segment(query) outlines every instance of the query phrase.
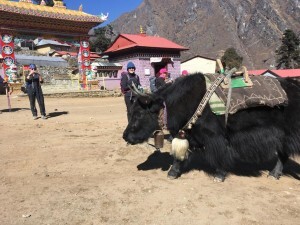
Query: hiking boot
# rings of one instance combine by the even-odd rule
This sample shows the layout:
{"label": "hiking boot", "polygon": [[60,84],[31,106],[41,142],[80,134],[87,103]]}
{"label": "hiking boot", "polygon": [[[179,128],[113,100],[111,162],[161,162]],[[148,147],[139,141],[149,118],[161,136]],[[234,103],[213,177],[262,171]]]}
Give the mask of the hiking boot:
{"label": "hiking boot", "polygon": [[37,116],[33,116],[33,120],[37,120],[38,119]]}
{"label": "hiking boot", "polygon": [[45,120],[47,119],[47,117],[43,115],[43,116],[40,117]]}

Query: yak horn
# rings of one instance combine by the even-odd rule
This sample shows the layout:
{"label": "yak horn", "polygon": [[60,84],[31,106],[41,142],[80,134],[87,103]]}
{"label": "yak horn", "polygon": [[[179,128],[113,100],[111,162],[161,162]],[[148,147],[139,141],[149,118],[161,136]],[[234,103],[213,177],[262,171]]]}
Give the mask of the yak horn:
{"label": "yak horn", "polygon": [[149,96],[147,94],[143,93],[140,91],[138,89],[134,83],[132,83],[133,89],[134,89],[133,91],[129,85],[129,87],[133,92],[140,96]]}

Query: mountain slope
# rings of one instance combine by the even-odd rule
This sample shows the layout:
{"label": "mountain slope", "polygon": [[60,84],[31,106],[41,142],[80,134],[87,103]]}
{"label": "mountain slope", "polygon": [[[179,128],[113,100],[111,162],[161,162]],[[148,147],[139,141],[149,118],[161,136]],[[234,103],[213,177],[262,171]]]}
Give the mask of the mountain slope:
{"label": "mountain slope", "polygon": [[243,64],[250,69],[268,68],[275,64],[275,49],[282,44],[280,40],[285,29],[292,29],[295,33],[300,33],[300,0],[222,0],[144,0],[138,8],[130,13],[124,14],[116,20],[111,23],[116,34],[121,33],[138,33],[141,25],[148,35],[158,35],[169,39],[179,44],[189,48],[190,50],[182,53],[182,60],[198,55],[215,58],[229,47],[234,47],[237,51],[244,59]]}

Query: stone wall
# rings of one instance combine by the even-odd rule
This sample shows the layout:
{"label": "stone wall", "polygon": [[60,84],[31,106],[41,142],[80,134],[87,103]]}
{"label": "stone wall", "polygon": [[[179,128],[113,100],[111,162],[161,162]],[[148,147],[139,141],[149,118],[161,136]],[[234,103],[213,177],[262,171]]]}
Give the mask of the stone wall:
{"label": "stone wall", "polygon": [[79,77],[72,74],[72,69],[70,68],[64,68],[48,66],[42,66],[38,68],[38,69],[44,80],[43,89],[45,93],[59,92],[66,91],[75,91],[79,90],[78,78]]}
{"label": "stone wall", "polygon": [[[67,98],[90,97],[100,98],[105,97],[119,97],[123,96],[121,92],[119,91],[74,91],[70,92],[62,92],[48,93],[44,93],[44,97],[49,98]],[[20,94],[16,95],[19,97],[27,97],[27,94],[20,93]]]}
{"label": "stone wall", "polygon": [[44,94],[45,97],[60,98],[70,98],[87,97],[118,97],[122,96],[122,94],[121,92],[111,91],[78,91],[76,92],[70,92],[54,93]]}
{"label": "stone wall", "polygon": [[71,68],[63,68],[47,66],[42,66],[44,67],[39,67],[38,69],[43,78],[45,83],[50,84],[57,84],[57,81],[55,80],[67,79],[71,80],[72,72],[71,74],[72,70]]}

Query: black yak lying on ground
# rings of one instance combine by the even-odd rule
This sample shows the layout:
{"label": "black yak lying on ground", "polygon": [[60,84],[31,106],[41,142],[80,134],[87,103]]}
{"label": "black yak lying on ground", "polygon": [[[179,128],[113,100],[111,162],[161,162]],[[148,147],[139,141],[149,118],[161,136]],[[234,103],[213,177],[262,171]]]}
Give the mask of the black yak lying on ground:
{"label": "black yak lying on ground", "polygon": [[[218,181],[224,181],[227,171],[230,171],[237,161],[255,163],[259,163],[269,161],[275,157],[278,159],[276,165],[269,174],[278,180],[282,174],[284,164],[291,156],[300,154],[300,84],[293,80],[288,78],[279,80],[282,87],[285,91],[288,99],[288,104],[284,106],[269,107],[263,106],[245,109],[239,111],[234,114],[228,116],[227,124],[225,126],[225,116],[213,114],[209,104],[206,104],[202,114],[197,120],[191,129],[186,131],[185,137],[189,144],[189,151],[195,151],[200,150],[203,157],[215,171],[215,179]],[[179,132],[193,115],[199,104],[206,92],[206,84],[204,75],[199,73],[182,78],[178,78],[173,84],[166,85],[165,88],[154,94],[144,94],[140,95],[132,107],[132,116],[128,125],[123,134],[123,139],[130,144],[136,144],[141,143],[149,139],[152,135],[154,131],[158,129],[158,113],[165,103],[167,111],[167,123],[168,129],[173,136],[178,136]],[[172,178],[176,178],[180,176],[183,170],[184,163],[187,162],[187,157],[183,158],[177,157],[175,153],[173,164],[168,173],[168,177]]]}

